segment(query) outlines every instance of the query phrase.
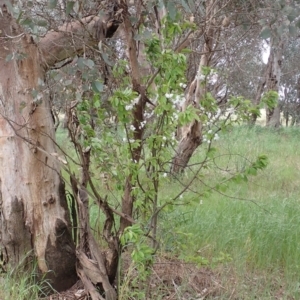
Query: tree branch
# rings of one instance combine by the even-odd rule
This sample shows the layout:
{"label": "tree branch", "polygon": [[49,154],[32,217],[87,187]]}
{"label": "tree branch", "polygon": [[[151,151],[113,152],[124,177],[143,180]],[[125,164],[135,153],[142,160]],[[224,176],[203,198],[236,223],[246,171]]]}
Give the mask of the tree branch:
{"label": "tree branch", "polygon": [[112,37],[115,32],[118,28],[120,22],[116,20],[112,19],[111,20],[108,15],[103,18],[96,16],[89,16],[82,19],[66,23],[59,28],[59,31],[50,31],[41,39],[38,45],[42,55],[43,64],[47,70],[48,69],[57,63],[75,55],[80,54],[84,51],[84,47],[96,47],[101,39]]}

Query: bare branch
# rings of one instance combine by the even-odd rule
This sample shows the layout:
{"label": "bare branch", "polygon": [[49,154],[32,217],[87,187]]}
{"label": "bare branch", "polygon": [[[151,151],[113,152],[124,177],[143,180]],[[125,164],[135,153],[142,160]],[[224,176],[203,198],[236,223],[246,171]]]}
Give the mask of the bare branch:
{"label": "bare branch", "polygon": [[47,69],[53,66],[57,63],[77,54],[81,54],[86,46],[96,47],[101,40],[113,36],[119,25],[119,21],[113,20],[109,20],[109,15],[102,18],[95,16],[89,16],[79,20],[73,21],[65,24],[59,27],[59,31],[50,31],[44,36],[38,44],[42,54],[43,63]]}

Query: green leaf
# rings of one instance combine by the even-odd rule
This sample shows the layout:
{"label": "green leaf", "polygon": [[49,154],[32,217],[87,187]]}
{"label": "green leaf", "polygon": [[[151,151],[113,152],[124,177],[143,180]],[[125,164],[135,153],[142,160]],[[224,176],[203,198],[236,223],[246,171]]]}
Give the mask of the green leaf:
{"label": "green leaf", "polygon": [[181,0],[182,5],[185,9],[187,12],[191,13],[191,10],[189,6],[185,0]]}
{"label": "green leaf", "polygon": [[298,33],[298,31],[296,27],[291,25],[287,28],[289,28],[289,32],[291,36],[296,37]]}
{"label": "green leaf", "polygon": [[260,35],[261,38],[266,39],[270,38],[271,34],[271,31],[269,27],[264,27],[261,32]]}
{"label": "green leaf", "polygon": [[91,85],[92,85],[92,88],[95,93],[99,93],[103,91],[103,83],[102,83],[98,81],[93,81]]}
{"label": "green leaf", "polygon": [[278,27],[277,28],[277,34],[280,36],[284,34],[286,27],[287,26],[282,25]]}
{"label": "green leaf", "polygon": [[291,11],[291,12],[287,17],[290,22],[294,21],[298,15],[296,11],[292,10],[294,11]]}
{"label": "green leaf", "polygon": [[85,67],[84,59],[81,57],[79,57],[77,61],[77,65],[80,70],[82,71]]}
{"label": "green leaf", "polygon": [[38,91],[34,89],[31,91],[31,93],[33,98],[37,98],[38,94]]}
{"label": "green leaf", "polygon": [[13,54],[9,54],[8,56],[7,54],[5,61],[8,62],[12,60],[13,58]]}
{"label": "green leaf", "polygon": [[46,20],[38,20],[36,23],[37,26],[43,27],[47,27],[48,23]]}
{"label": "green leaf", "polygon": [[250,167],[248,171],[248,174],[251,175],[256,176],[257,174],[257,169],[256,169],[252,167]]}
{"label": "green leaf", "polygon": [[300,20],[298,20],[295,25],[296,27],[300,27]]}
{"label": "green leaf", "polygon": [[104,53],[101,53],[101,55],[106,64],[108,64],[110,66],[114,66],[114,63],[113,62],[109,60],[109,58],[108,54]]}
{"label": "green leaf", "polygon": [[95,64],[93,60],[89,59],[85,59],[84,61],[83,59],[83,63],[91,69],[95,66]]}
{"label": "green leaf", "polygon": [[96,108],[100,108],[101,105],[99,100],[97,100],[96,102],[95,100],[94,107]]}
{"label": "green leaf", "polygon": [[175,5],[173,1],[168,1],[167,8],[168,13],[171,19],[171,20],[175,20],[177,12],[176,9]]}
{"label": "green leaf", "polygon": [[212,147],[208,150],[207,155],[207,157],[211,158],[215,158],[214,157],[217,151],[217,149],[213,147]]}
{"label": "green leaf", "polygon": [[48,0],[48,6],[50,9],[54,9],[57,5],[57,0]]}
{"label": "green leaf", "polygon": [[[194,0],[188,0],[189,6],[192,12],[195,11],[196,11],[195,2]],[[202,5],[203,4],[197,4],[198,8],[197,6],[197,9],[201,9]]]}
{"label": "green leaf", "polygon": [[32,21],[30,18],[25,18],[27,19],[23,19],[20,23],[22,25],[28,26],[32,25],[33,22]]}
{"label": "green leaf", "polygon": [[19,112],[22,113],[22,111],[26,106],[27,105],[26,102],[22,101],[20,104],[19,108]]}
{"label": "green leaf", "polygon": [[265,155],[261,155],[258,157],[261,167],[263,168],[267,166],[268,164],[268,157]]}
{"label": "green leaf", "polygon": [[73,9],[75,2],[73,1],[67,1],[66,8],[66,15],[69,15],[70,13]]}
{"label": "green leaf", "polygon": [[233,182],[237,183],[241,183],[243,180],[243,176],[240,174],[236,174],[232,179]]}
{"label": "green leaf", "polygon": [[70,79],[68,80],[66,80],[63,82],[64,86],[68,86],[72,84],[72,80]]}

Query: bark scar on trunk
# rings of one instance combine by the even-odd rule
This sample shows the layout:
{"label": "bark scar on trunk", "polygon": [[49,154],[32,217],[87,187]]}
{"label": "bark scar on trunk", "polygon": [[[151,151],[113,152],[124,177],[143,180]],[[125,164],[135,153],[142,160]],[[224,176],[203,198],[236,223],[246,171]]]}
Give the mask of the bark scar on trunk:
{"label": "bark scar on trunk", "polygon": [[[18,263],[21,262],[24,255],[28,257],[24,261],[25,265],[29,257],[29,253],[22,253],[26,250],[22,246],[23,242],[26,246],[30,241],[30,236],[31,236],[29,228],[26,225],[24,215],[24,208],[23,199],[14,196],[11,202],[10,212],[5,217],[4,210],[2,200],[2,186],[0,189],[0,219],[2,240],[1,241],[3,247],[0,251],[2,256],[5,263],[12,263],[17,266],[19,266]],[[12,256],[7,254],[11,253],[15,254]]]}
{"label": "bark scar on trunk", "polygon": [[75,282],[76,276],[75,261],[76,263],[75,252],[75,248],[68,226],[64,221],[60,219],[56,219],[55,226],[55,235],[56,239],[54,245],[52,244],[50,235],[48,237],[47,244],[45,253],[45,257],[46,261],[49,271],[46,277],[48,279],[50,279],[52,286],[55,290],[60,291],[64,290],[70,287],[71,284]]}

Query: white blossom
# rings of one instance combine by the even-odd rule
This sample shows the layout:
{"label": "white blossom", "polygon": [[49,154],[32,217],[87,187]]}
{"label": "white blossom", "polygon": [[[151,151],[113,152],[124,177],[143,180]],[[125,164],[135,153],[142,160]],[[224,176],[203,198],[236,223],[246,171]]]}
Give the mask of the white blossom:
{"label": "white blossom", "polygon": [[[146,112],[144,114],[145,119],[148,119],[152,117],[154,113],[154,111],[150,112],[152,113]],[[145,120],[144,122],[146,122]]]}
{"label": "white blossom", "polygon": [[171,138],[172,140],[176,140],[176,137],[174,132],[172,132]]}
{"label": "white blossom", "polygon": [[217,133],[215,134],[213,139],[216,141],[219,140],[219,135]]}
{"label": "white blossom", "polygon": [[228,110],[227,108],[227,112],[230,114],[233,114],[235,111],[236,110],[232,107],[231,106]]}
{"label": "white blossom", "polygon": [[181,101],[181,97],[178,95],[175,96],[175,101],[174,102],[175,104],[179,104]]}
{"label": "white blossom", "polygon": [[139,97],[135,98],[132,102],[132,105],[136,105],[138,103],[139,99]]}
{"label": "white blossom", "polygon": [[131,131],[135,131],[136,129],[134,125],[130,125],[130,129]]}
{"label": "white blossom", "polygon": [[163,177],[167,177],[167,173],[165,173],[164,172]]}
{"label": "white blossom", "polygon": [[169,99],[173,97],[173,94],[169,93],[171,94],[167,93],[166,92],[165,96],[168,100]]}
{"label": "white blossom", "polygon": [[134,107],[132,106],[134,105],[130,104],[125,106],[125,110],[128,111],[132,109]]}
{"label": "white blossom", "polygon": [[44,80],[40,78],[38,78],[38,85],[40,86],[44,86],[45,84]]}
{"label": "white blossom", "polygon": [[178,120],[178,114],[174,112],[173,113],[173,118],[176,120]]}
{"label": "white blossom", "polygon": [[204,75],[200,73],[202,72],[198,71],[196,76],[196,80],[203,81],[205,80],[205,75]]}
{"label": "white blossom", "polygon": [[215,118],[218,119],[220,117],[221,113],[221,109],[219,108],[218,108]]}
{"label": "white blossom", "polygon": [[145,120],[141,122],[139,128],[140,129],[142,129],[145,125],[147,121]]}

